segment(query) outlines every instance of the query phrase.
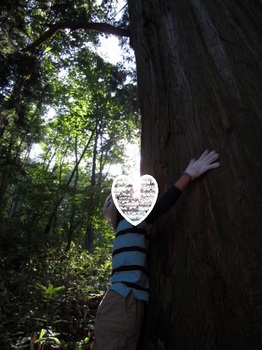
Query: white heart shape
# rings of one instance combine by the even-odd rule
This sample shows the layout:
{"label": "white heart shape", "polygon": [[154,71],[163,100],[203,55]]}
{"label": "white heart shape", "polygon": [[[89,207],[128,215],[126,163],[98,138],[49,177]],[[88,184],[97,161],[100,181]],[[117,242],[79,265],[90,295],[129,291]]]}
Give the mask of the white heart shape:
{"label": "white heart shape", "polygon": [[129,177],[125,175],[120,175],[115,178],[113,182],[111,191],[114,203],[117,209],[124,218],[130,223],[135,226],[142,222],[149,214],[152,210],[156,202],[158,195],[158,185],[155,179],[150,175],[144,175],[137,179],[133,180]]}

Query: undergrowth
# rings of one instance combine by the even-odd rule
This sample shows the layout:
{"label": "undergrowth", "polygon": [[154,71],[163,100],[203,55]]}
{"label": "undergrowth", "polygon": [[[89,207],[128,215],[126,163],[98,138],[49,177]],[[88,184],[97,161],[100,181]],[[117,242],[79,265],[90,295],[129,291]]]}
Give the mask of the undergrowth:
{"label": "undergrowth", "polygon": [[72,246],[70,250],[66,251],[62,248],[57,249],[41,248],[35,253],[23,250],[9,250],[7,255],[1,251],[0,300],[0,350],[22,349],[37,350],[59,349],[76,350],[89,349],[92,342],[95,315],[99,303],[107,287],[111,266],[111,259],[108,250],[96,249],[92,255],[80,247]]}

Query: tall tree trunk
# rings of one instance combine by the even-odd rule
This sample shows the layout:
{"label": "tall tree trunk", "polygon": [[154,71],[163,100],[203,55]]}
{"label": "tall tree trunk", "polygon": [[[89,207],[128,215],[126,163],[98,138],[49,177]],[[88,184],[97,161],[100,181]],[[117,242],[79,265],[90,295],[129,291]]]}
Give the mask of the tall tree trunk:
{"label": "tall tree trunk", "polygon": [[[76,226],[76,200],[77,188],[79,176],[78,165],[75,170],[74,180],[72,190],[71,200],[72,202],[70,212],[69,221],[69,225],[67,235],[67,242],[66,251],[70,250],[72,240]],[[78,164],[78,139],[76,135],[75,140],[75,163]]]}
{"label": "tall tree trunk", "polygon": [[94,252],[94,239],[93,218],[95,205],[96,185],[96,169],[97,165],[98,143],[100,130],[99,127],[99,115],[98,106],[97,104],[96,117],[96,122],[94,140],[93,151],[92,168],[91,175],[90,198],[90,202],[89,200],[90,205],[88,211],[88,216],[86,226],[85,236],[84,243],[85,248],[90,252]]}
{"label": "tall tree trunk", "polygon": [[4,172],[3,172],[1,177],[0,180],[0,218],[4,217],[5,200],[5,196],[7,189],[9,181],[10,169],[10,167],[6,167]]}
{"label": "tall tree trunk", "polygon": [[78,167],[86,152],[89,146],[95,132],[95,129],[93,129],[87,143],[86,144],[82,153],[75,165],[73,170],[64,188],[64,190],[56,202],[53,208],[48,221],[45,227],[44,232],[45,233],[49,233],[51,228],[52,224],[56,217],[57,211],[61,203],[64,198],[65,193],[70,185],[72,180],[73,180],[75,174],[78,169]]}
{"label": "tall tree trunk", "polygon": [[146,324],[140,349],[235,350],[262,349],[262,189],[261,180],[262,158],[262,112],[261,2],[254,0],[185,0],[181,1],[129,0],[130,25],[131,37],[136,56],[140,107],[142,116],[142,173],[152,174],[157,179],[161,194],[170,186],[185,168],[191,156],[198,156],[205,148],[217,150],[221,155],[221,166],[193,183],[174,208],[153,226],[150,247],[150,279],[151,291]]}

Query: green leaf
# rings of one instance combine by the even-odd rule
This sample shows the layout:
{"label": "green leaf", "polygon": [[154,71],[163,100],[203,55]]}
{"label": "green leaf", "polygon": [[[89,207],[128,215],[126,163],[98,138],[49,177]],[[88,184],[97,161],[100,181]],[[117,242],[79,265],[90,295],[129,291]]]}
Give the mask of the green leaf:
{"label": "green leaf", "polygon": [[85,338],[84,339],[84,343],[86,344],[91,340],[89,339],[91,338],[87,337]]}
{"label": "green leaf", "polygon": [[46,329],[41,329],[38,339],[34,342],[36,343],[41,341],[44,339],[44,335],[48,332],[47,331]]}
{"label": "green leaf", "polygon": [[51,336],[47,338],[53,340],[54,340],[56,344],[60,345],[61,343],[59,339],[55,337]]}
{"label": "green leaf", "polygon": [[52,50],[52,47],[49,46],[45,48],[44,52],[46,52],[46,53]]}

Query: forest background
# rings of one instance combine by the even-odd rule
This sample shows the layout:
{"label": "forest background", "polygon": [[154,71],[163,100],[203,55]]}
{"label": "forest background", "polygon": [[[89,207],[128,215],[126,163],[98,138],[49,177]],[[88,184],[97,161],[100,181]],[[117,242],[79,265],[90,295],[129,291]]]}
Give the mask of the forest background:
{"label": "forest background", "polygon": [[114,233],[102,215],[103,203],[110,190],[116,171],[126,174],[135,168],[137,159],[130,159],[130,144],[139,145],[140,130],[133,54],[128,50],[127,39],[121,39],[123,61],[114,65],[101,56],[101,40],[110,36],[87,30],[72,30],[60,31],[33,52],[25,49],[45,32],[50,24],[72,20],[80,22],[100,21],[126,28],[128,22],[126,7],[117,2],[76,0],[58,1],[1,1],[0,58],[0,79],[1,83],[0,100],[0,265],[0,349],[88,349],[92,341],[94,319],[97,306],[107,286],[111,265],[111,247]]}

